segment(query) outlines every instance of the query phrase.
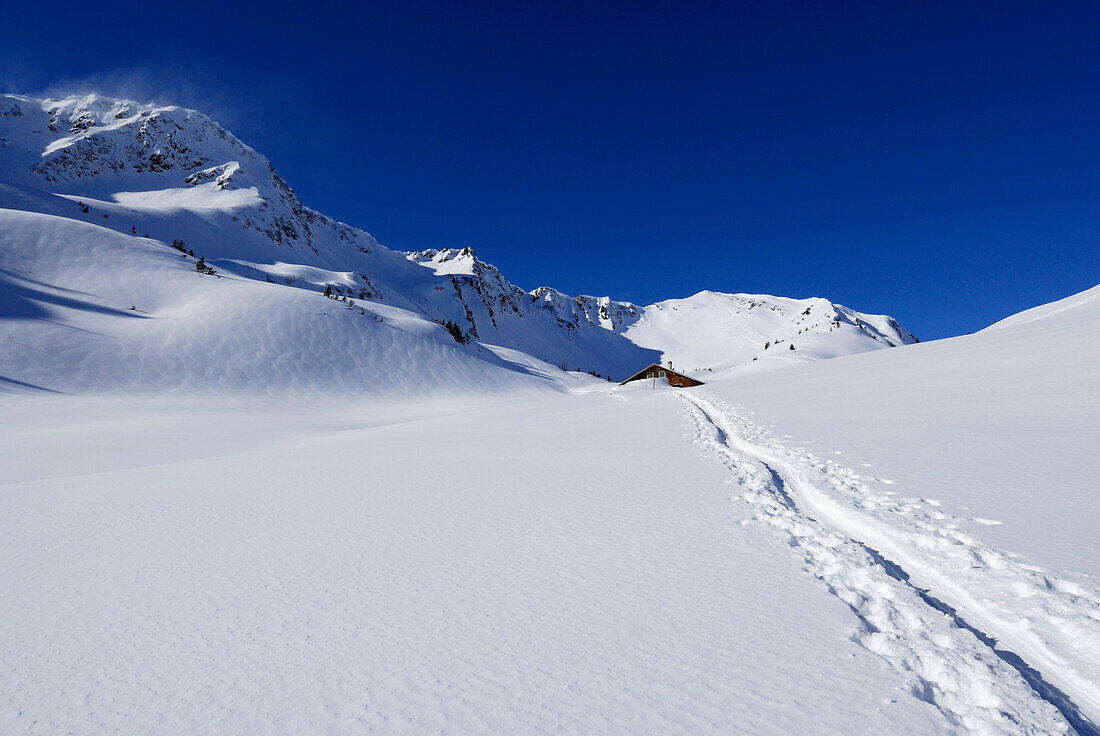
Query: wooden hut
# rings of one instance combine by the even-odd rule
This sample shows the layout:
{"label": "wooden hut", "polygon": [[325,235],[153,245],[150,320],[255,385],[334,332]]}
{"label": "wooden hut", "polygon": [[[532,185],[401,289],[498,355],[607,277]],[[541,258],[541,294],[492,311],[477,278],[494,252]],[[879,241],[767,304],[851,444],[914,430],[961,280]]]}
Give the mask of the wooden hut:
{"label": "wooden hut", "polygon": [[676,387],[687,387],[703,385],[703,382],[672,370],[672,362],[666,368],[654,363],[621,382],[620,385],[639,380],[653,379],[666,381],[670,385]]}

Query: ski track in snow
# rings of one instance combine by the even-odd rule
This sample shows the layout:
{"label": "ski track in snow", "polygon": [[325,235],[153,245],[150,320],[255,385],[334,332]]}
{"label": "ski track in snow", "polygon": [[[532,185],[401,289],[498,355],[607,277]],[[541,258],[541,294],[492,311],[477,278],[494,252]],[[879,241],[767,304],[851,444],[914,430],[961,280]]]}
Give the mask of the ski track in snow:
{"label": "ski track in snow", "polygon": [[[791,546],[803,554],[807,568],[852,609],[863,625],[853,639],[911,677],[913,695],[935,704],[960,732],[982,734],[1100,734],[1086,713],[1093,712],[1100,696],[1088,673],[1074,668],[1061,653],[1078,662],[1098,661],[1087,653],[1100,650],[1100,603],[1096,595],[978,542],[958,528],[958,521],[935,509],[929,501],[872,489],[852,470],[779,441],[719,400],[693,393],[677,393],[694,425],[697,441],[722,460],[743,490],[741,498],[756,509],[756,519],[789,534]],[[1032,627],[1031,621],[1053,621],[1051,628]]]}

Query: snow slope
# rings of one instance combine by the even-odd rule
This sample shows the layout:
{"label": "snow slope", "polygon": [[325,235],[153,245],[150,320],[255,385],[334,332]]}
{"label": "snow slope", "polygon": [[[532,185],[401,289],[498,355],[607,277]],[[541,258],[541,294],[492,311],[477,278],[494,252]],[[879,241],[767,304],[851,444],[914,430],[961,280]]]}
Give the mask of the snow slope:
{"label": "snow slope", "polygon": [[[249,397],[11,395],[0,407],[0,585],[13,594],[0,599],[0,728],[12,734],[109,731],[438,732],[1093,734],[1097,586],[1091,527],[1093,494],[1063,481],[1095,474],[1096,378],[1079,367],[1090,358],[1095,291],[1049,309],[1042,319],[1010,321],[977,335],[729,378],[690,391],[588,383],[571,392],[487,392],[475,384],[450,397],[344,396],[340,402]],[[996,525],[1005,489],[988,485],[953,496],[950,485],[962,469],[939,440],[978,420],[1003,454],[969,456],[987,477],[1005,456],[1031,452],[1025,419],[1056,421],[1041,405],[1063,393],[1078,396],[1079,409],[1056,418],[1076,430],[1067,465],[1046,468],[1042,516],[1070,520],[1068,544],[1037,533],[1035,542],[1082,548],[1081,566],[1032,563],[1029,530]],[[964,404],[958,393],[996,364],[1047,351],[1043,366]],[[982,413],[1032,390],[1041,395],[995,423]],[[905,446],[916,441],[922,487],[907,474]],[[781,433],[801,421],[802,443]],[[1081,349],[1049,357],[1051,344]],[[522,361],[498,347],[501,360]]]}
{"label": "snow slope", "polygon": [[[1097,534],[1100,420],[1100,286],[1080,294],[1015,316],[973,335],[718,382],[687,398],[692,414],[721,427],[721,446],[743,463],[761,463],[776,479],[770,492],[784,491],[799,515],[888,559],[900,575],[1001,651],[1005,660],[1030,677],[1083,733],[1095,733],[1100,719],[1100,539]],[[760,518],[783,525],[789,523],[764,510]]]}
{"label": "snow slope", "polygon": [[627,327],[624,333],[631,341],[643,346],[661,350],[663,360],[672,360],[677,368],[692,372],[738,372],[858,353],[874,349],[915,343],[916,339],[888,316],[863,314],[823,299],[789,299],[763,295],[727,294],[706,291],[686,299],[666,300],[645,308],[638,320]]}
{"label": "snow slope", "polygon": [[[730,507],[722,472],[685,440],[678,406],[645,393],[622,401],[604,392],[521,400],[474,396],[414,405],[374,400],[324,408],[287,403],[19,397],[0,403],[0,498],[0,587],[0,732],[15,734],[72,732],[455,733],[953,733],[938,708],[912,695],[907,679],[851,638],[857,623],[846,606],[801,572],[800,559]],[[57,441],[70,448],[57,466]]]}
{"label": "snow slope", "polygon": [[[46,101],[0,97],[0,590],[0,733],[389,732],[1100,734],[1100,548],[1097,541],[1100,288],[1015,316],[974,335],[921,345],[888,317],[862,314],[828,302],[706,292],[645,307],[540,288],[525,293],[468,249],[395,254],[365,234],[307,209],[261,156],[198,112],[94,97]],[[658,358],[702,374],[708,385],[683,391],[635,384],[619,387],[559,367],[621,373]]]}
{"label": "snow slope", "polygon": [[[405,255],[386,249],[368,234],[305,207],[269,161],[202,113],[177,107],[148,105],[94,95],[57,100],[5,95],[0,98],[0,206],[98,225],[102,229],[168,244],[177,242],[222,273],[318,292],[330,287],[338,295],[406,310],[431,322],[454,322],[466,338],[524,352],[556,365],[622,379],[653,360],[673,360],[694,369],[721,370],[762,358],[758,365],[825,357],[912,342],[913,338],[888,318],[861,314],[822,300],[789,300],[763,296],[701,294],[644,308],[603,297],[571,297],[544,286],[529,293],[510,283],[495,267],[478,259],[471,249],[443,249]],[[798,349],[781,356],[763,348],[767,341]]]}
{"label": "snow slope", "polygon": [[3,341],[0,345],[0,385],[84,394],[107,392],[267,393],[272,394],[443,394],[473,390],[561,390],[563,373],[548,366],[536,373],[529,366],[513,364],[480,345],[459,345],[442,327],[406,310],[372,302],[336,301],[315,292],[252,279],[197,273],[197,261],[158,241],[116,233],[99,226],[50,215],[0,209],[0,301]]}

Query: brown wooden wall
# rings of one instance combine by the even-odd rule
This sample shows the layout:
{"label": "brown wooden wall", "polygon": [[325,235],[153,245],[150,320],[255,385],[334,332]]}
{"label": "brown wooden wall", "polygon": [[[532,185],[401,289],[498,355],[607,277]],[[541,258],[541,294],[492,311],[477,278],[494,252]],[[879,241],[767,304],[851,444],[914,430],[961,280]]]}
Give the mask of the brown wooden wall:
{"label": "brown wooden wall", "polygon": [[669,384],[676,387],[688,387],[702,385],[702,382],[682,375],[666,371],[667,380]]}
{"label": "brown wooden wall", "polygon": [[626,383],[637,380],[651,380],[655,377],[659,377],[659,372],[665,372],[664,380],[674,387],[687,387],[703,385],[703,382],[694,379],[657,365],[653,365],[622,382]]}

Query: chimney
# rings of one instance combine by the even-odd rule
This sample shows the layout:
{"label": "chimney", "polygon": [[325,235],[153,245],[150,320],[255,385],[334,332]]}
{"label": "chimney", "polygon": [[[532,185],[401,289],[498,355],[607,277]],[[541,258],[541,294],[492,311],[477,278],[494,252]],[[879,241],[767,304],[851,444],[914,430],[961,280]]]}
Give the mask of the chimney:
{"label": "chimney", "polygon": [[673,369],[673,363],[670,359],[668,362],[668,369],[671,370]]}

